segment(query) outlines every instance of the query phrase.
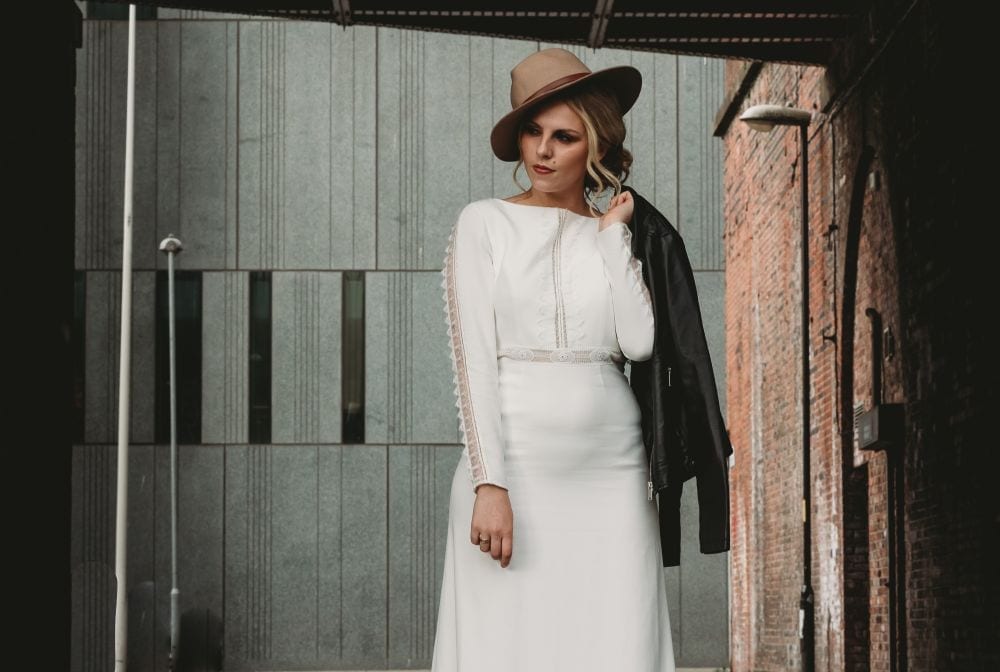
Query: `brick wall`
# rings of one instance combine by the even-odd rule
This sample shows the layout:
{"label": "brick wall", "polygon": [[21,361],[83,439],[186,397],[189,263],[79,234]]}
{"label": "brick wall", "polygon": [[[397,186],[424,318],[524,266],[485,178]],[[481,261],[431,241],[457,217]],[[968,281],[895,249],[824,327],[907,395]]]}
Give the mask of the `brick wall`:
{"label": "brick wall", "polygon": [[[854,406],[872,407],[872,322],[867,310],[877,311],[885,350],[881,358],[881,402],[903,404],[902,482],[906,621],[902,634],[910,670],[1000,670],[997,573],[998,497],[992,485],[998,462],[985,430],[985,414],[997,397],[987,386],[987,299],[986,224],[973,207],[973,147],[982,141],[975,128],[950,115],[971,90],[976,64],[966,60],[966,38],[942,3],[874,3],[868,22],[838,51],[828,68],[766,63],[740,104],[741,110],[758,103],[789,104],[818,113],[809,129],[812,588],[815,594],[815,670],[890,670],[889,455],[857,451],[852,441]],[[797,129],[786,127],[761,135],[736,120],[724,130],[728,418],[736,457],[732,473],[733,670],[799,670],[798,607],[802,579],[799,224],[802,157]],[[735,90],[749,71],[745,62],[727,63],[727,89]]]}

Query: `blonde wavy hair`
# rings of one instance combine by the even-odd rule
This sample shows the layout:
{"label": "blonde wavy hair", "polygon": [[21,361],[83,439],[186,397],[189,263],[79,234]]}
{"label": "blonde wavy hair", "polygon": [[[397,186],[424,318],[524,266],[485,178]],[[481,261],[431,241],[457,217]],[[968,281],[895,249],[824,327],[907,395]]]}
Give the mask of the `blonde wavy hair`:
{"label": "blonde wavy hair", "polygon": [[[628,177],[634,156],[624,147],[626,129],[617,98],[612,91],[599,85],[583,84],[546,99],[522,115],[517,129],[518,147],[525,126],[534,116],[538,110],[557,101],[565,102],[582,120],[588,141],[587,173],[584,178],[584,195],[591,213],[598,217],[594,199],[604,193],[609,188],[613,190],[612,199],[622,192],[622,185]],[[513,169],[513,181],[524,192],[529,191],[518,182],[517,172],[525,163],[520,156]],[[598,157],[603,148],[608,148],[602,160]]]}

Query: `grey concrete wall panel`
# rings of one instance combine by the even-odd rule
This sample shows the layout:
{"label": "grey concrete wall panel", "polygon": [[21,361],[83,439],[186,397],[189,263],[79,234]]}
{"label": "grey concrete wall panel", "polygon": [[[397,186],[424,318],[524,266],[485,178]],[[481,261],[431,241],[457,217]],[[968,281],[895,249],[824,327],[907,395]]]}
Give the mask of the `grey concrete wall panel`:
{"label": "grey concrete wall panel", "polygon": [[85,562],[96,562],[109,565],[114,569],[114,536],[108,534],[109,525],[113,528],[115,491],[114,482],[116,471],[116,447],[101,445],[74,446],[72,457],[71,566],[75,567]]}
{"label": "grey concrete wall panel", "polygon": [[[602,50],[604,57],[601,67],[611,67],[618,64],[630,64],[639,69],[643,77],[643,90],[633,107],[625,116],[626,134],[626,148],[632,152],[634,159],[629,177],[626,182],[642,194],[653,196],[659,177],[655,169],[657,155],[664,140],[658,136],[660,131],[657,125],[657,108],[660,101],[656,94],[656,69],[664,56],[646,52],[631,52],[624,50]],[[602,201],[602,208],[607,206]]]}
{"label": "grey concrete wall panel", "polygon": [[239,67],[240,63],[239,46],[239,37],[240,23],[228,21],[225,25],[226,37],[225,46],[226,50],[225,165],[225,194],[224,213],[225,247],[224,256],[226,269],[241,269],[239,255],[239,238],[240,228],[238,204],[239,190],[238,178],[239,168]]}
{"label": "grey concrete wall panel", "polygon": [[424,121],[423,117],[422,46],[427,36],[418,32],[391,30],[379,30],[377,71],[378,90],[377,131],[378,211],[377,268],[382,269],[411,269],[418,256],[414,247],[421,216],[424,182],[429,177],[422,161]]}
{"label": "grey concrete wall panel", "polygon": [[207,272],[203,274],[203,312],[206,317],[203,321],[202,374],[202,442],[208,444],[233,443],[246,443],[248,439],[248,410],[249,388],[248,374],[249,296],[249,276],[245,273]]}
{"label": "grey concrete wall panel", "polygon": [[[317,604],[316,657],[333,660],[341,659],[343,652],[343,635],[346,630],[356,626],[351,613],[344,611],[344,549],[351,541],[344,537],[342,524],[345,514],[345,488],[350,486],[344,482],[344,446],[320,446],[317,450],[316,472],[318,481],[317,502],[319,514],[317,522],[317,555],[318,569],[316,577],[315,599]],[[379,478],[382,470],[376,470],[371,478]],[[359,446],[346,448],[353,451],[365,449]],[[381,455],[381,447],[376,446],[371,448]]]}
{"label": "grey concrete wall panel", "polygon": [[[152,192],[156,198],[156,244],[172,232],[184,242],[184,253],[177,257],[177,268],[206,269],[237,268],[239,232],[237,202],[238,147],[237,138],[239,100],[237,95],[238,71],[238,24],[222,21],[158,21],[156,108],[156,184]],[[155,253],[157,268],[166,268],[167,263],[162,254]]]}
{"label": "grey concrete wall panel", "polygon": [[226,468],[226,635],[227,669],[351,669],[385,664],[387,540],[386,449],[378,446],[235,446],[228,448]]}
{"label": "grey concrete wall panel", "polygon": [[283,157],[285,186],[282,206],[284,215],[282,268],[325,269],[329,267],[331,246],[331,185],[332,161],[330,141],[331,125],[331,75],[330,43],[333,33],[328,25],[317,23],[274,23],[281,31],[274,48],[282,54],[284,71],[281,80],[283,87],[281,94],[286,101],[281,129],[284,135]]}
{"label": "grey concrete wall panel", "polygon": [[[75,268],[80,269],[120,269],[122,257],[126,93],[127,21],[85,21],[83,25],[83,45],[77,56],[76,140]],[[155,22],[139,22],[136,29],[135,126],[133,210],[133,255],[135,269],[152,268],[155,262],[156,116],[155,112],[157,72],[156,45],[157,26]]]}
{"label": "grey concrete wall panel", "polygon": [[272,514],[273,449],[269,446],[246,445],[226,447],[225,523],[226,527],[225,562],[225,646],[227,663],[231,660],[266,659],[271,656],[272,608],[273,521]]}
{"label": "grey concrete wall panel", "polygon": [[324,24],[268,22],[240,22],[239,154],[240,263],[243,268],[276,269],[366,268],[374,266],[376,199],[374,124],[375,111],[375,40],[364,40],[366,28],[346,32]]}
{"label": "grey concrete wall panel", "polygon": [[366,442],[409,443],[416,442],[447,443],[458,441],[458,419],[454,402],[452,377],[441,293],[439,272],[411,273],[368,273],[366,288]]}
{"label": "grey concrete wall panel", "polygon": [[679,226],[677,210],[678,192],[678,114],[677,57],[657,54],[643,71],[643,91],[636,104],[642,110],[651,106],[650,115],[644,119],[651,126],[645,131],[636,128],[634,123],[630,129],[638,133],[652,132],[653,136],[648,144],[642,145],[633,142],[630,148],[633,152],[635,160],[629,182],[648,198],[675,226]]}
{"label": "grey concrete wall panel", "polygon": [[116,595],[114,566],[100,562],[89,561],[75,566],[71,569],[71,594],[72,626],[70,640],[70,672],[85,672],[102,669],[114,669],[114,619]]}
{"label": "grey concrete wall panel", "polygon": [[699,271],[694,274],[696,283],[709,351],[714,370],[716,383],[720,398],[720,405],[724,418],[727,412],[726,403],[726,365],[727,361],[725,343],[725,275],[723,271]]}
{"label": "grey concrete wall panel", "polygon": [[272,442],[277,443],[335,443],[341,441],[341,333],[342,275],[334,272],[282,272],[273,274],[272,371]]}
{"label": "grey concrete wall panel", "polygon": [[[101,669],[113,664],[115,598],[115,530],[117,471],[117,445],[77,445],[72,448],[71,513],[72,634],[71,638],[72,670]],[[155,497],[154,449],[152,445],[131,445],[129,453],[129,495],[126,581],[133,598],[132,611],[149,610],[152,606],[145,592],[138,587],[153,581],[157,561],[155,525],[157,514]],[[140,644],[151,641],[157,630],[151,618],[144,623],[130,621],[129,643]],[[145,654],[137,649],[130,658],[146,658]],[[160,596],[169,599],[168,588]],[[169,561],[169,545],[165,556]]]}
{"label": "grey concrete wall panel", "polygon": [[331,169],[329,215],[331,222],[330,268],[368,269],[376,267],[376,245],[379,216],[377,157],[378,64],[379,30],[372,27],[355,27],[345,31],[339,26],[331,26],[329,43],[330,73],[330,131],[329,138]]}
{"label": "grey concrete wall panel", "polygon": [[[85,439],[87,443],[117,443],[121,314],[121,273],[117,271],[92,271],[87,274],[85,329]],[[151,272],[133,272],[130,395],[130,442],[149,443],[154,439],[155,305],[155,274]]]}
{"label": "grey concrete wall panel", "polygon": [[723,60],[691,56],[677,57],[678,69],[678,117],[679,197],[678,208],[681,218],[678,226],[683,236],[693,268],[697,270],[724,270],[722,199],[722,144],[712,134],[715,122],[714,115],[721,105],[724,88]]}
{"label": "grey concrete wall panel", "polygon": [[[158,34],[156,22],[137,22],[136,32],[135,117],[135,132],[133,186],[133,269],[165,268],[158,246],[165,234],[157,233],[158,153],[158,134],[157,96],[159,61],[157,53]],[[116,58],[123,69],[116,85],[121,86],[121,94],[114,111],[116,122],[112,140],[121,147],[121,167],[116,174],[112,173],[113,182],[124,190],[124,159],[127,73],[125,56],[127,52],[127,26],[123,22],[115,27],[115,46],[123,58]],[[120,241],[123,217],[121,200],[118,200],[118,214],[111,219],[116,239]],[[123,266],[120,248],[106,267],[119,269]]]}
{"label": "grey concrete wall panel", "polygon": [[489,180],[491,163],[495,163],[488,145],[492,98],[485,94],[490,77],[488,67],[467,37],[381,29],[379,33],[378,185],[379,211],[378,267],[382,269],[425,270],[441,268],[446,241],[459,209],[473,197],[486,197],[491,191]]}
{"label": "grey concrete wall panel", "polygon": [[[465,56],[471,43],[468,37],[436,33],[402,33],[401,38],[403,48],[414,51],[412,62],[402,60],[406,98],[400,97],[400,105],[404,112],[401,128],[404,153],[411,155],[409,171],[401,175],[402,191],[400,201],[403,224],[399,231],[399,268],[440,269],[448,236],[460,209],[469,200],[472,184],[470,177],[472,150],[475,139],[471,134],[472,78],[470,59]],[[479,193],[488,194],[488,181],[482,180],[478,183]],[[483,157],[482,166],[489,166],[489,158]]]}
{"label": "grey concrete wall panel", "polygon": [[388,521],[389,528],[388,579],[388,667],[395,669],[427,665],[431,659],[438,606],[440,574],[443,570],[445,546],[438,542],[447,536],[447,510],[451,484],[459,454],[457,450],[431,445],[407,446],[391,446],[389,450],[389,498]]}
{"label": "grey concrete wall panel", "polygon": [[286,31],[285,24],[278,22],[240,23],[240,58],[241,66],[239,86],[240,113],[239,128],[239,160],[240,260],[242,268],[263,269],[284,269],[284,210],[285,178],[284,123],[286,108],[283,92],[285,68],[285,52],[282,39]]}
{"label": "grey concrete wall panel", "polygon": [[180,35],[178,60],[180,88],[178,93],[179,157],[180,162],[177,219],[160,221],[160,231],[163,236],[172,231],[184,240],[185,250],[179,262],[182,268],[226,268],[227,232],[228,172],[236,168],[227,162],[229,107],[237,105],[234,97],[235,87],[230,87],[228,61],[236,56],[234,44],[230,49],[228,24],[221,22],[181,22],[176,25]]}
{"label": "grey concrete wall panel", "polygon": [[342,535],[344,540],[341,569],[343,578],[342,608],[344,616],[349,618],[343,631],[341,667],[349,669],[384,668],[387,657],[386,643],[388,590],[386,578],[388,571],[387,553],[392,552],[387,534],[387,510],[389,498],[387,472],[387,450],[384,446],[344,446],[341,488]]}
{"label": "grey concrete wall panel", "polygon": [[[169,516],[169,461],[163,458],[162,447],[152,444],[129,447],[127,562],[127,583],[129,587],[129,608],[128,645],[130,666],[139,669],[161,669],[165,672],[166,664],[156,659],[162,659],[163,643],[169,635],[169,617],[159,616],[169,607],[170,577],[158,571],[165,559],[169,563],[170,553]],[[113,465],[114,479],[108,485],[112,501],[116,501],[117,462]],[[114,511],[106,530],[114,549]],[[117,446],[107,449],[112,460],[117,461]],[[165,507],[163,503],[162,490],[166,490],[168,494]],[[82,450],[92,450],[98,446],[84,446]],[[114,611],[110,620],[113,627]],[[165,450],[169,457],[169,445]]]}
{"label": "grey concrete wall panel", "polygon": [[[181,174],[182,167],[180,150],[181,126],[181,109],[180,100],[182,88],[180,61],[181,46],[181,25],[176,22],[158,22],[157,51],[157,87],[156,91],[157,141],[156,170],[157,177],[156,198],[156,216],[157,230],[177,235],[187,244],[181,229],[180,190],[183,184]],[[177,264],[179,268],[194,268],[188,262],[185,252],[178,256]]]}
{"label": "grey concrete wall panel", "polygon": [[315,650],[319,619],[316,586],[319,569],[317,538],[318,512],[317,508],[318,478],[316,447],[277,446],[269,448],[270,470],[270,549],[271,592],[269,596],[271,613],[271,655],[275,662],[314,658],[308,653]]}
{"label": "grey concrete wall panel", "polygon": [[[169,518],[170,514],[169,487],[170,482],[169,461],[169,446],[148,445],[130,446],[129,455],[128,507],[128,556],[127,581],[130,588],[143,582],[161,580],[157,573],[157,563],[162,563],[165,556],[169,563]],[[108,452],[112,465],[112,479],[106,486],[113,502],[117,501],[117,446],[83,446],[82,451],[100,449]],[[110,524],[104,531],[109,534],[112,550],[114,554],[114,509],[110,516]],[[161,598],[168,598],[169,588],[164,589],[161,582]],[[164,505],[163,492],[167,495]]]}
{"label": "grey concrete wall panel", "polygon": [[[223,617],[225,521],[225,448],[220,446],[180,445],[178,451],[178,583],[182,596],[182,613],[191,609],[209,609],[219,618]],[[169,547],[170,478],[169,445],[158,445],[156,455],[157,538],[165,545],[157,558],[157,584],[168,594],[171,581]],[[158,602],[161,630],[169,633],[169,599],[159,598]]]}
{"label": "grey concrete wall panel", "polygon": [[365,277],[365,346],[365,441],[388,443],[393,423],[390,415],[395,404],[390,401],[395,391],[396,369],[394,362],[398,345],[390,334],[390,323],[396,322],[400,306],[394,303],[399,298],[391,294],[390,279],[391,273],[368,272]]}

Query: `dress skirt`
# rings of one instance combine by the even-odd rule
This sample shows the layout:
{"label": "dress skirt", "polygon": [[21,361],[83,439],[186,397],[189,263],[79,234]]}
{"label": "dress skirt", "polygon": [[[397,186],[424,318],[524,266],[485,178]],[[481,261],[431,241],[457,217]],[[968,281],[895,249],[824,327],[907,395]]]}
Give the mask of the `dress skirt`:
{"label": "dress skirt", "polygon": [[513,514],[512,560],[506,568],[469,540],[475,496],[463,454],[452,479],[445,560],[432,665],[433,672],[610,672],[674,672],[675,666],[655,502],[647,500],[647,467],[640,426],[640,410],[620,364],[612,362],[557,362],[503,358],[497,359],[505,465]]}

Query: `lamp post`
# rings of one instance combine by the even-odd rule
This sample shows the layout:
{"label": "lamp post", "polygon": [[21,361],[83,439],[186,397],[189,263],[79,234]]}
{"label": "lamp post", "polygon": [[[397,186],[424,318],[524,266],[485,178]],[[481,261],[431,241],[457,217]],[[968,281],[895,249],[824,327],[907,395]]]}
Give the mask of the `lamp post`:
{"label": "lamp post", "polygon": [[170,481],[171,503],[171,577],[172,583],[170,595],[170,633],[169,670],[177,669],[180,629],[179,591],[177,577],[177,515],[178,511],[177,492],[177,473],[176,398],[177,394],[176,381],[176,360],[174,259],[183,249],[182,242],[171,233],[159,244],[159,250],[167,256],[168,262],[169,353],[170,403]]}
{"label": "lamp post", "polygon": [[811,111],[785,106],[766,104],[749,107],[740,117],[753,131],[770,132],[776,125],[799,127],[801,159],[800,195],[801,199],[800,233],[801,273],[801,362],[802,494],[802,582],[799,613],[799,628],[801,668],[804,672],[814,672],[814,602],[811,581],[811,557],[810,416],[809,329],[809,309],[808,200],[808,127],[812,118]]}

